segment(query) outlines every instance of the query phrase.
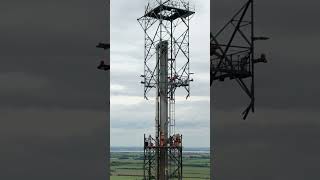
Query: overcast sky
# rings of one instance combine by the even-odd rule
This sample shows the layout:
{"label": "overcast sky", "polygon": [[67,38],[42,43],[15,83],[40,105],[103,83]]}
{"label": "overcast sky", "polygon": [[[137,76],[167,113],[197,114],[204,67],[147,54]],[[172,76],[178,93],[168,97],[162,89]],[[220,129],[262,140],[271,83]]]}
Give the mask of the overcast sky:
{"label": "overcast sky", "polygon": [[[269,36],[270,40],[257,43],[257,53],[265,52],[269,63],[256,65],[256,114],[249,114],[247,121],[241,120],[240,114],[246,106],[249,101],[236,83],[232,81],[226,81],[211,88],[211,117],[215,154],[214,172],[216,179],[231,180],[235,179],[242,180],[287,180],[310,179],[319,179],[320,144],[318,138],[320,134],[320,87],[318,77],[320,77],[320,70],[318,47],[320,39],[320,26],[318,22],[320,2],[316,0],[298,1],[284,0],[280,1],[270,0],[266,1],[255,1],[256,35]],[[226,22],[239,7],[243,4],[244,0],[214,0],[211,4],[211,29],[213,33]]]}
{"label": "overcast sky", "polygon": [[[143,85],[140,84],[141,80],[140,75],[143,74],[144,50],[144,32],[136,19],[143,16],[145,7],[148,1],[144,0],[129,1],[125,0],[111,0],[111,18],[110,22],[111,28],[111,77],[111,146],[143,146],[143,133],[154,133],[154,127],[155,109],[153,93],[149,93],[150,98],[149,102],[143,98]],[[191,96],[189,100],[185,100],[186,93],[178,90],[176,105],[176,129],[178,133],[182,133],[184,138],[184,146],[189,147],[210,147],[210,108],[209,67],[209,51],[210,13],[210,9],[209,0],[197,0],[195,3],[196,12],[194,17],[190,20],[190,66],[191,72],[196,73],[191,77],[195,80],[191,84]]]}
{"label": "overcast sky", "polygon": [[45,1],[39,0],[20,1],[14,0],[2,0],[0,8],[0,57],[1,61],[0,72],[0,140],[1,144],[0,153],[0,179],[13,180],[58,180],[73,180],[106,179],[106,172],[107,112],[107,74],[96,69],[98,62],[107,56],[102,50],[94,47],[100,41],[107,41],[108,30],[107,1],[103,0],[88,1],[90,0]]}

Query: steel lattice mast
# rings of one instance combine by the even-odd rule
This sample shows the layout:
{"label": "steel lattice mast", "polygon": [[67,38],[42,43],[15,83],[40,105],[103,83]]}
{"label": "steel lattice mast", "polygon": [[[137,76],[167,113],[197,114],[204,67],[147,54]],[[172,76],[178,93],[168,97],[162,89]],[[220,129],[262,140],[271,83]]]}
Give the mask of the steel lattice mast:
{"label": "steel lattice mast", "polygon": [[254,70],[255,64],[261,62],[266,63],[267,61],[265,55],[263,54],[258,58],[255,57],[255,41],[260,40],[266,40],[269,38],[263,37],[256,37],[254,33],[254,4],[253,0],[248,0],[235,14],[227,24],[220,29],[217,33],[213,35],[211,34],[210,60],[211,64],[211,86],[215,80],[225,81],[225,78],[235,79],[240,86],[250,99],[250,103],[243,113],[243,119],[245,119],[250,111],[254,112],[255,94],[254,90],[255,74]]}
{"label": "steel lattice mast", "polygon": [[140,76],[143,78],[142,84],[144,84],[144,96],[147,100],[150,90],[155,89],[156,104],[155,129],[155,136],[144,137],[144,180],[155,179],[160,180],[177,179],[182,180],[182,135],[175,134],[175,93],[177,88],[182,88],[186,90],[188,99],[190,91],[191,74],[189,68],[190,55],[189,50],[189,22],[194,13],[194,11],[188,2],[181,0],[154,0],[153,3],[149,2],[145,9],[144,15],[138,20],[145,33],[144,70],[144,74]]}

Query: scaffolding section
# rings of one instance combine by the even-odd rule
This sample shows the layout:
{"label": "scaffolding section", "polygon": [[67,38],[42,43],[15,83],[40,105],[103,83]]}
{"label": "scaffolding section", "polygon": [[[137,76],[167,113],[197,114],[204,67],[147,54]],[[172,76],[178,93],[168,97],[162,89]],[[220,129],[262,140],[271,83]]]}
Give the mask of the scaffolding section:
{"label": "scaffolding section", "polygon": [[160,174],[160,166],[158,166],[158,164],[160,156],[160,151],[165,151],[168,155],[168,169],[166,169],[166,178],[172,180],[181,180],[182,178],[182,167],[183,169],[182,162],[182,135],[177,134],[175,135],[170,137],[169,141],[170,141],[169,146],[157,146],[157,140],[155,139],[150,135],[147,138],[144,134],[144,143],[145,141],[144,148],[144,179],[147,180],[155,179],[159,179]]}
{"label": "scaffolding section", "polygon": [[263,37],[256,37],[254,33],[254,5],[253,0],[248,0],[222,28],[214,35],[211,34],[210,56],[211,66],[211,86],[215,80],[223,81],[227,78],[231,79],[235,79],[240,86],[250,99],[250,103],[243,113],[243,118],[245,120],[250,110],[254,112],[255,93],[254,92],[254,68],[256,63],[267,62],[265,54],[261,54],[260,58],[255,58],[255,42],[258,40],[266,40],[269,38]]}
{"label": "scaffolding section", "polygon": [[187,1],[179,0],[154,0],[149,2],[145,9],[144,15],[138,21],[145,33],[144,39],[145,43],[144,60],[144,74],[140,76],[144,79],[140,82],[144,85],[144,96],[147,100],[149,93],[153,88],[155,91],[155,104],[156,108],[155,119],[155,134],[153,138],[151,135],[144,137],[144,180],[149,180],[153,179],[160,180],[171,180],[175,179],[182,180],[182,135],[175,133],[175,95],[177,87],[183,89],[187,92],[186,99],[190,94],[190,90],[191,74],[189,68],[190,55],[189,50],[189,22],[194,13],[194,9]]}

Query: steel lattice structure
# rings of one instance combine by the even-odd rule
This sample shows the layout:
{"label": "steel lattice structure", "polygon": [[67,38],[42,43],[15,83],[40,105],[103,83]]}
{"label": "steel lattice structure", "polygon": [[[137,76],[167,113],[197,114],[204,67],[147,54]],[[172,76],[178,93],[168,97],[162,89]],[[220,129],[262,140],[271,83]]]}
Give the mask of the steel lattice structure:
{"label": "steel lattice structure", "polygon": [[151,90],[155,88],[156,102],[155,136],[144,137],[144,179],[149,180],[153,179],[160,180],[182,179],[182,135],[175,133],[175,93],[178,87],[183,89],[187,92],[186,99],[190,94],[190,82],[192,81],[189,66],[190,57],[189,42],[189,24],[190,20],[194,14],[194,10],[187,1],[180,0],[153,0],[153,3],[149,2],[145,9],[144,15],[137,20],[143,29],[145,34],[144,39],[145,43],[144,48],[144,74],[140,76],[143,78],[142,84],[144,84],[144,96],[146,100]]}
{"label": "steel lattice structure", "polygon": [[172,81],[170,83],[169,94],[173,96],[177,87],[183,87],[187,92],[189,97],[190,89],[189,82],[193,80],[190,78],[189,63],[190,58],[189,47],[189,22],[194,13],[194,9],[190,7],[190,4],[182,0],[154,0],[154,4],[149,2],[145,9],[145,15],[138,19],[138,21],[145,33],[144,71],[142,84],[144,84],[144,95],[146,99],[149,91],[156,86],[158,81],[156,72],[156,68],[158,68],[158,62],[152,61],[156,54],[156,45],[162,41],[169,41],[169,76]]}
{"label": "steel lattice structure", "polygon": [[210,55],[211,69],[211,86],[215,80],[223,81],[227,78],[231,79],[235,79],[240,86],[250,99],[250,103],[249,104],[242,114],[245,120],[250,110],[254,113],[255,94],[254,89],[255,72],[254,70],[255,64],[260,62],[267,63],[266,58],[264,54],[261,54],[260,58],[255,58],[255,41],[260,40],[266,40],[269,38],[263,37],[256,37],[254,34],[254,5],[253,0],[248,0],[235,14],[215,35],[211,35]]}
{"label": "steel lattice structure", "polygon": [[179,145],[176,140],[171,140],[171,146],[167,147],[157,146],[154,145],[157,144],[157,140],[150,136],[148,137],[144,136],[144,143],[145,141],[144,150],[144,170],[143,174],[144,176],[144,180],[159,179],[159,167],[157,161],[157,160],[160,156],[160,150],[163,149],[168,152],[168,169],[166,178],[170,180],[181,180],[182,178],[182,136],[180,136],[181,140],[180,138]]}

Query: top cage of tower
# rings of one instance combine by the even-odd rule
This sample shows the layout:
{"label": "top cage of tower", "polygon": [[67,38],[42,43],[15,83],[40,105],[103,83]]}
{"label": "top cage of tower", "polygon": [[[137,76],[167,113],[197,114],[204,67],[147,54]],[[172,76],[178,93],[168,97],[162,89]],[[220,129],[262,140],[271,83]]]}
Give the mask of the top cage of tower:
{"label": "top cage of tower", "polygon": [[173,21],[178,18],[182,18],[181,17],[185,18],[194,14],[195,10],[195,6],[188,1],[180,0],[150,0],[146,8],[145,15],[142,17],[150,17],[152,18]]}

